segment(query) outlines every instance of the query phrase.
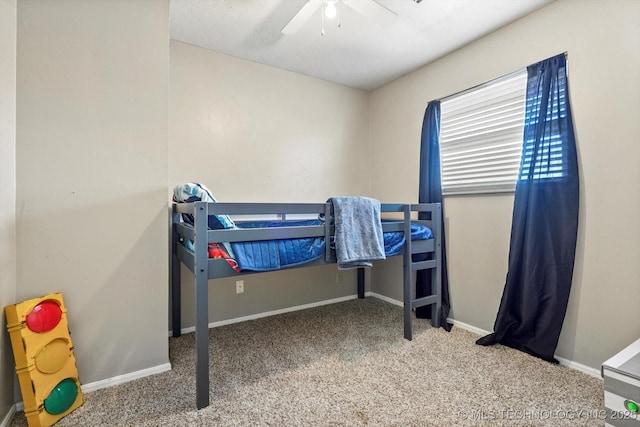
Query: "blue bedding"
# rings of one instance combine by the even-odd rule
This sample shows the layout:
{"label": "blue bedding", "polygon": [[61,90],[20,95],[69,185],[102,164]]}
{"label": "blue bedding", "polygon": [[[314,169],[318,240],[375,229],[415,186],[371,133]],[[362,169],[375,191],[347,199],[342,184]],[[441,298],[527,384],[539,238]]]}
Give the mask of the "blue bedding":
{"label": "blue bedding", "polygon": [[[320,237],[258,241],[244,242],[236,242],[230,243],[241,271],[270,271],[300,265],[314,260],[322,256],[325,250],[324,238]],[[236,224],[238,228],[254,228],[319,225],[323,223],[318,220],[303,220],[301,221],[257,221],[240,223]]]}
{"label": "blue bedding", "polygon": [[[384,233],[383,232],[385,252],[386,256],[393,256],[401,253],[405,243],[405,237],[403,232],[388,232]],[[411,240],[427,240],[433,238],[433,235],[431,229],[421,224],[413,223],[411,225]]]}
{"label": "blue bedding", "polygon": [[[269,271],[292,267],[310,262],[324,255],[325,247],[324,237],[315,237],[311,238],[304,238],[230,243],[241,271]],[[235,224],[239,228],[253,228],[319,225],[324,223],[320,220],[303,220],[299,221],[254,221]],[[405,240],[404,233],[400,232],[383,232],[385,252],[386,256],[392,256],[401,253]],[[411,223],[411,240],[423,240],[433,238],[431,230],[424,225]]]}

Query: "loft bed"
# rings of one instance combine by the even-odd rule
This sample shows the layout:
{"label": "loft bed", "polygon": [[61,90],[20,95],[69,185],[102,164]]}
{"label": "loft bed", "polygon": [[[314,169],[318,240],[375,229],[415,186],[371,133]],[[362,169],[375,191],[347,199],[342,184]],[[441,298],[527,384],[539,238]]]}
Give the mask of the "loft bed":
{"label": "loft bed", "polygon": [[[322,243],[322,254],[303,264],[294,264],[291,268],[337,263],[335,244],[326,244],[335,241],[336,227],[332,220],[309,222],[287,219],[296,216],[318,216],[325,219],[333,219],[334,205],[331,199],[325,203],[215,203],[199,201],[188,203],[172,203],[171,260],[170,266],[171,290],[172,335],[177,338],[181,333],[181,282],[180,263],[184,264],[194,274],[196,375],[196,407],[200,409],[209,405],[208,298],[208,280],[259,272],[252,270],[242,270],[224,257],[216,257],[211,248],[221,242],[240,244],[248,242],[278,242],[302,239],[319,239]],[[403,274],[404,336],[407,340],[412,340],[412,309],[431,305],[431,322],[434,327],[440,327],[441,293],[441,205],[437,203],[423,204],[380,204],[381,224],[385,239],[385,254],[387,236],[401,237],[400,246],[392,256],[403,256]],[[411,271],[431,269],[432,281],[431,295],[420,298],[412,298]],[[281,219],[277,225],[238,220],[234,229],[211,229],[211,218],[220,218],[227,215],[237,218],[249,218],[267,215]],[[413,240],[416,226],[427,227],[431,234],[427,240]],[[364,268],[358,268],[358,298],[364,298]],[[250,224],[248,228],[243,228],[243,224]]]}

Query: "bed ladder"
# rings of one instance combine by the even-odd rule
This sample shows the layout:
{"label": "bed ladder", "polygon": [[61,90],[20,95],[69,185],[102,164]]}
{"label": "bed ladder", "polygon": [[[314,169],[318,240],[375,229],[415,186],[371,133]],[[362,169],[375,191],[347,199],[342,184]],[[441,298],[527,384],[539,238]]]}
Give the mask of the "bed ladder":
{"label": "bed ladder", "polygon": [[[440,203],[431,203],[429,204],[412,204],[403,206],[404,220],[404,235],[411,236],[411,212],[431,212],[431,217],[428,221],[428,225],[433,232],[434,238],[430,240],[412,242],[410,237],[406,239],[403,256],[403,292],[404,314],[404,338],[412,341],[412,322],[413,310],[420,307],[431,305],[431,325],[436,328],[440,327],[442,278],[441,271],[441,244],[442,222],[442,212]],[[412,289],[416,289],[412,284],[413,271],[431,269],[431,294],[418,298],[412,297]],[[419,254],[434,253],[431,257],[420,257]],[[415,258],[428,258],[414,261],[414,254],[419,256]]]}

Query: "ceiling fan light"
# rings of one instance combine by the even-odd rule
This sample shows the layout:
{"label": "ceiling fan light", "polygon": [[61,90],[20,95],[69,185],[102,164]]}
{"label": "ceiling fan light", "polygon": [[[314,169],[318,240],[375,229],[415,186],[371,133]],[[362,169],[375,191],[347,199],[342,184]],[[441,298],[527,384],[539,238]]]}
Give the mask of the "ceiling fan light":
{"label": "ceiling fan light", "polygon": [[337,15],[337,10],[336,5],[334,1],[328,1],[325,8],[325,14],[326,18],[330,19],[334,19]]}

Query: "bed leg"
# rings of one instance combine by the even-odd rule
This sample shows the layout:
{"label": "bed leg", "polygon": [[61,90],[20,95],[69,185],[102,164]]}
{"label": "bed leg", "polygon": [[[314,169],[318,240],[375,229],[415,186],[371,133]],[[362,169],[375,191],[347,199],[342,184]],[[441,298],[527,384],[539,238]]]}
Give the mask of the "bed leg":
{"label": "bed leg", "polygon": [[196,303],[196,325],[195,329],[196,363],[196,403],[197,409],[201,409],[209,405],[209,356],[208,352],[209,348],[208,329],[208,299],[207,278],[204,272],[198,271],[196,281],[195,297]]}
{"label": "bed leg", "polygon": [[196,202],[195,217],[195,237],[194,241],[195,253],[194,277],[195,287],[195,310],[196,314],[195,325],[196,371],[196,403],[197,409],[201,409],[209,405],[209,360],[208,313],[208,246],[207,229],[208,212],[207,203],[201,202]]}
{"label": "bed leg", "polygon": [[357,273],[358,296],[359,299],[364,299],[365,297],[365,272],[364,268],[360,267],[362,268],[358,268]]}
{"label": "bed leg", "polygon": [[407,280],[405,275],[403,290],[403,297],[404,301],[403,305],[404,309],[403,315],[404,333],[404,338],[410,341],[412,340],[412,305],[410,295],[411,291],[410,286],[410,280]]}
{"label": "bed leg", "polygon": [[441,283],[440,268],[435,268],[431,270],[431,280],[432,286],[431,295],[437,295],[436,303],[431,304],[431,323],[434,328],[439,328],[441,321]]}
{"label": "bed leg", "polygon": [[171,271],[171,297],[172,319],[172,336],[177,337],[181,336],[181,299],[180,276],[180,263],[176,255],[172,254]]}
{"label": "bed leg", "polygon": [[410,307],[411,307],[410,303],[408,304],[405,303],[404,307],[404,338],[410,341],[412,340],[412,312]]}
{"label": "bed leg", "polygon": [[180,282],[181,278],[180,262],[176,253],[179,236],[176,230],[176,226],[180,221],[180,214],[176,212],[176,208],[175,204],[172,208],[172,234],[170,251],[171,250],[170,276],[171,284],[171,307],[172,329],[172,337],[179,337],[181,334],[181,286]]}

